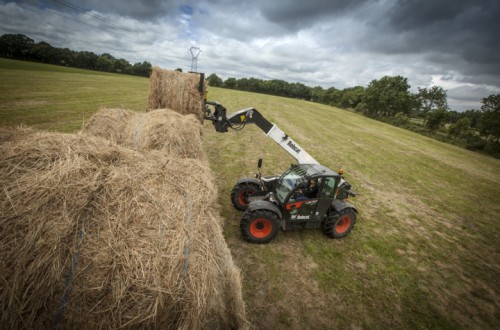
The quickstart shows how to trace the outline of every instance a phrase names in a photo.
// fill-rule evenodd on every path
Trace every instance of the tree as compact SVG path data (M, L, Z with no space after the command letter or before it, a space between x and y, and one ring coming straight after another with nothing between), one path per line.
M219 87L223 85L223 80L214 73L213 73L207 77L207 81L209 85L215 87Z
M429 129L434 131L444 126L445 123L448 118L448 111L443 108L439 108L429 113L427 118L426 125Z
M224 83L224 87L232 89L236 88L236 79L232 77L229 78L228 77Z
M94 70L97 68L97 62L98 56L95 54L91 52L87 51L81 51L76 54L75 65L78 67L87 69Z
M288 89L287 96L296 98L305 99L309 99L311 94L310 89L310 88L301 83L296 82L288 85Z
M238 80L237 81L237 85L236 83L237 89L245 91L249 90L249 85L248 78L242 78Z
M51 45L47 43L42 41L34 45L31 50L32 56L33 59L44 63L55 64L60 64L56 55L57 55L55 49Z
M113 71L114 64L115 58L109 54L103 54L98 57L96 64L98 70L102 71L106 71L110 72Z
M311 101L320 103L324 103L325 101L325 90L320 86L316 86L311 89Z
M67 48L62 48L64 49L58 48L54 48L56 51L56 58L57 64L65 66L75 66L76 60L76 52L73 51Z
M447 97L447 93L442 87L436 86L432 86L430 89L426 88L418 88L418 93L414 96L416 96L417 106L417 113L427 121L430 113L438 109L448 110ZM434 115L434 120L440 116L440 114Z
M418 88L418 92L416 95L417 99L419 102L419 109L425 116L429 112L439 108L448 109L447 100L447 92L441 87L437 86L432 86L430 89L426 88Z
M471 132L471 121L469 117L462 117L455 123L450 125L448 129L449 136L450 135L456 137L462 137L460 136L466 137L470 136Z
M276 79L274 79L269 81L269 94L281 96L287 96L288 82L282 80Z
M33 60L51 64L78 67L87 69L114 72L118 72L143 76L148 77L150 74L152 66L149 62L137 63L132 66L126 59L116 59L111 55L106 53L101 55L97 55L88 51L82 51L78 52L65 48L57 48L44 41L39 42L35 44L31 38L21 34L5 34L0 37L0 56L22 60Z
M255 92L263 92L262 87L261 89L262 81L263 80L255 78L251 77L253 78L249 78L247 82L247 90Z
M325 92L325 103L329 105L338 106L340 106L340 102L342 94L342 92L334 87L329 87Z
M485 98L483 98L482 103L481 110L483 113L481 120L480 127L480 134L488 138L492 137L498 142L500 135L500 93L495 95L491 95Z
M124 59L117 59L119 60L115 60L113 64L113 68L115 72L124 73L130 73L132 67L130 63Z
M34 40L24 35L20 34L5 34L0 37L0 56L17 59L24 60L28 59L31 53L31 49L35 44Z
M471 128L476 129L478 129L482 116L482 112L479 110L475 110L471 109L473 110L467 110L464 112L462 114L463 117L468 117L470 120L471 124Z
M149 62L145 61L141 63L138 63L140 62L134 64L132 67L132 73L135 75L147 77L149 77L151 73L152 67L152 66Z
M340 102L340 106L344 108L350 108L355 109L359 103L361 103L364 94L365 88L361 86L354 86L356 87L347 88L342 91Z
M409 92L410 85L408 84L407 79L401 76L395 76L393 77L385 76L379 80L372 80L364 92L363 101L366 105L368 114L374 116L393 116L399 113L409 114L414 102L412 96Z

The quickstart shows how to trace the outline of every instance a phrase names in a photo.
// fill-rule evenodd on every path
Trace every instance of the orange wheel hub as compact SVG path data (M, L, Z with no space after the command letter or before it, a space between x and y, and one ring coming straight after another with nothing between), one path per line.
M246 205L248 204L247 197L253 192L249 190L247 191L243 191L239 194L238 198L238 202L242 205Z
M335 229L338 234L342 234L346 232L349 228L351 224L352 219L348 216L343 216L337 223L335 227Z
M271 221L265 218L258 218L260 219L255 219L250 225L250 234L256 238L264 238L271 234L273 227Z

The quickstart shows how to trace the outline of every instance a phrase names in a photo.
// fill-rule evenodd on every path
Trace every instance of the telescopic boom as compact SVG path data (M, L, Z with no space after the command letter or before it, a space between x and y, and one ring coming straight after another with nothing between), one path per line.
M241 129L247 124L254 124L260 128L267 136L273 140L297 160L299 164L319 164L318 162L277 126L269 121L258 111L254 108L245 108L227 116L226 113L226 108L217 102L205 101L205 112L204 119L212 121L216 131L222 133L227 132L229 128L237 130ZM211 105L214 108L213 113L210 109Z

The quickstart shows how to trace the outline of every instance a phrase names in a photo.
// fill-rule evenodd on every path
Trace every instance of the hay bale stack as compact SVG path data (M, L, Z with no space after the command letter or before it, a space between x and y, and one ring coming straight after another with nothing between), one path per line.
M246 328L239 274L222 235L221 222L212 206L217 198L209 168L198 160L169 158L159 152L139 153L130 149L120 147L106 140L84 134L73 135L36 132L24 129L5 130L0 130L0 210L0 301L1 307L0 324L6 328L150 328L183 329Z
M161 109L143 113L119 109L108 109L104 108L95 113L84 127L83 132L110 140L122 146L143 151L158 150L173 157L186 158L193 158L203 160L207 159L202 149L202 126L192 114L188 115L183 115L168 109Z
M203 93L200 94L199 89L200 75L195 73L185 73L162 69L158 67L153 67L150 79L149 102L149 110L160 109L171 109L181 114L194 114L201 123L203 120L203 96L206 90L206 82L203 83Z

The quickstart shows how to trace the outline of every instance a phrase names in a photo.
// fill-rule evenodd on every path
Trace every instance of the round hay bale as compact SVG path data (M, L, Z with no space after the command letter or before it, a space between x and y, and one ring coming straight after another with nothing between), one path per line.
M139 153L93 136L35 132L24 129L4 133L0 131L0 161L0 209L0 283L1 325L6 328L154 328L177 329L247 328L238 271L222 235L221 220L212 208L217 198L209 168L198 160L165 157L161 152Z
M206 82L203 83L203 91L200 95L199 89L200 75L195 73L184 73L177 71L166 70L158 67L153 67L150 77L150 86L148 99L149 103L148 110L161 109L171 109L182 114L194 114L199 121L203 122L203 110L204 105L203 96L206 90Z
M124 139L126 131L125 132L125 127L130 118L135 116L137 114L132 111L120 109L115 109L101 108L92 116L84 126L83 131L98 137L104 138L113 142L120 144Z
M119 109L101 109L92 116L87 124L83 127L83 132L108 139L122 146L142 151L157 150L161 151L167 155L174 157L185 158L193 158L203 160L207 159L202 149L202 126L193 115L183 115L168 109L160 109L144 113L140 113L132 111Z

